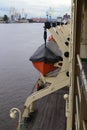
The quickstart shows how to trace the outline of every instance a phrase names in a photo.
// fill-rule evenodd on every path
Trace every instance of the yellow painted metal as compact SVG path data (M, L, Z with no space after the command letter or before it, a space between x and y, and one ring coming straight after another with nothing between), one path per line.
M69 84L69 77L68 79L65 75L65 78L62 73L61 75L63 77L64 77L63 80L60 81L60 80L55 81L53 84L48 87L45 88L39 91L34 92L33 94L28 97L25 103L26 108L25 109L23 115L23 117L28 117L30 111L29 108L32 102L33 102L45 96L58 90L59 89L60 89L65 86L68 86ZM27 113L26 111L27 109ZM59 79L60 79L60 78L59 77Z
M23 117L28 117L30 111L30 107L32 103L41 98L60 89L66 86L70 86L70 83L69 76L67 76L67 72L69 72L69 58L67 57L65 57L64 53L67 52L69 52L69 47L65 45L65 41L66 41L69 34L68 32L67 34L67 38L66 35L64 39L61 33L61 36L57 34L56 30L55 32L56 28L54 29L55 28L50 28L49 30L51 34L51 36L52 34L57 43L59 48L62 52L63 54L62 53L63 60L63 64L60 71L57 76L53 77L44 77L42 74L40 77L44 83L50 83L50 85L49 85L45 88L39 91L37 91L30 95L27 99L25 103L25 107L23 115Z
M45 88L35 92L28 97L25 103L25 108L22 116L24 117L28 117L30 112L34 111L33 110L33 102L34 102L39 99L62 88L65 86L69 86L69 94L67 98L66 99L66 115L67 119L66 130L87 130L87 126L86 125L85 120L87 120L87 112L84 112L85 109L86 111L87 106L86 97L83 91L79 81L79 74L77 77L77 73L78 74L82 73L82 79L84 83L84 90L86 93L87 95L87 82L84 71L82 67L82 66L79 55L82 57L86 57L87 48L86 49L87 39L86 35L87 29L87 6L84 4L87 4L87 1L85 0L81 1L83 0L77 1L79 0L72 0L71 7L71 19L70 24L61 26L60 27L56 26L55 28L53 27L50 28L49 31L54 38L59 48L62 52L63 62L62 61L63 64L60 71L57 76L53 77L45 77L42 75L40 75L40 79L45 83L46 83L50 84ZM69 52L69 58L65 57L64 53L66 52ZM83 24L81 24L82 20L81 22L82 18L80 16L82 16L82 14L84 15L83 22ZM78 70L77 64L78 64L80 68L79 72L75 69L77 68ZM66 40L69 43L69 46L66 46L65 41L66 43ZM86 50L82 55L82 49L83 49ZM58 63L57 63L53 65L58 67ZM69 77L65 74L68 72L69 72ZM70 37L70 41L68 41L67 40L68 37ZM79 11L79 7L81 7L80 12ZM81 31L83 30L84 32L82 33ZM79 20L79 24L77 23ZM81 40L82 37L82 42ZM79 33L78 31L79 29Z
M62 53L63 61L59 61L62 63L62 66L59 66L58 63L55 63L54 66L60 67L60 70L58 74L54 77L48 77L44 76L41 74L39 78L43 81L44 84L48 84L46 87L38 91L34 92L27 98L25 103L24 106L25 106L24 111L22 116L23 118L28 117L31 112L34 112L34 102L39 99L60 89L66 86L70 87L69 88L69 93L64 95L64 99L66 100L66 108L65 115L67 119L66 128L66 130L87 130L87 85L87 81L85 73L83 69L83 68L80 57L83 58L87 58L87 13L87 0L71 0L71 17L70 24L65 25L58 27L60 26L52 27L49 30L49 31L54 38L58 46ZM65 56L65 52L69 52L69 57L67 57ZM65 44L66 40L69 44L68 46ZM82 84L80 83L80 79L82 80ZM70 38L70 42L68 39L66 38ZM69 75L67 75L67 72L69 72Z

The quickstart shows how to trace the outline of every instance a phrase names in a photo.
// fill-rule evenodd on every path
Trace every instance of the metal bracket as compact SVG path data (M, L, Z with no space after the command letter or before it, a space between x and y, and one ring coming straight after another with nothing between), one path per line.
M58 90L66 86L70 86L70 79L68 74L67 76L67 72L69 72L69 58L64 55L65 52L69 52L69 45L68 47L65 43L67 40L67 38L69 34L69 31L65 36L65 34L60 32L57 27L53 28L52 26L50 29L49 27L49 30L51 34L51 36L52 34L56 42L55 44L57 43L59 47L63 54L62 53L63 60L63 64L59 73L56 77L44 77L42 74L40 78L44 81L43 82L51 83L50 84L50 85L45 88L35 92L30 95L27 99L25 103L25 108L22 116L23 118L25 117L29 117L29 113L32 112L33 105L32 104L32 103L41 98Z

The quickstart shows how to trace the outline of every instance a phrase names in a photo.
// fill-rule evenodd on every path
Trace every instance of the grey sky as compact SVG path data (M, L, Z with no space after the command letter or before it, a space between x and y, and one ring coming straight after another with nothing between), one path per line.
M70 10L71 0L0 0L0 16L3 12L4 15L4 13L8 13L9 15L9 10L14 7L16 10L17 11L21 13L26 13L31 17L35 16L38 17L42 17L40 16L46 17L46 12L50 12L53 17L59 16L65 14L63 13L67 13L69 12L70 14Z

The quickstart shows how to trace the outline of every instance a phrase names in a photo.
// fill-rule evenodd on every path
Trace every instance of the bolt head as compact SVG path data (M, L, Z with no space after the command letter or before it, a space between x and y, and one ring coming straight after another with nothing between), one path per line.
M64 94L64 99L67 100L69 96L68 94Z

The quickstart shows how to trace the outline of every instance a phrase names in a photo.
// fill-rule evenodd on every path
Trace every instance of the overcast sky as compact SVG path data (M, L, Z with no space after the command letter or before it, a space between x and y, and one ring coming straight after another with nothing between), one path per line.
M70 10L71 0L0 0L0 15L5 14L7 13L8 15L11 9L12 11L12 7L13 8L17 9L15 10L21 13L26 13L29 15L27 16L34 17L46 17L46 13L49 12L51 12L49 13L53 16L52 17L60 16L66 13L70 13Z

